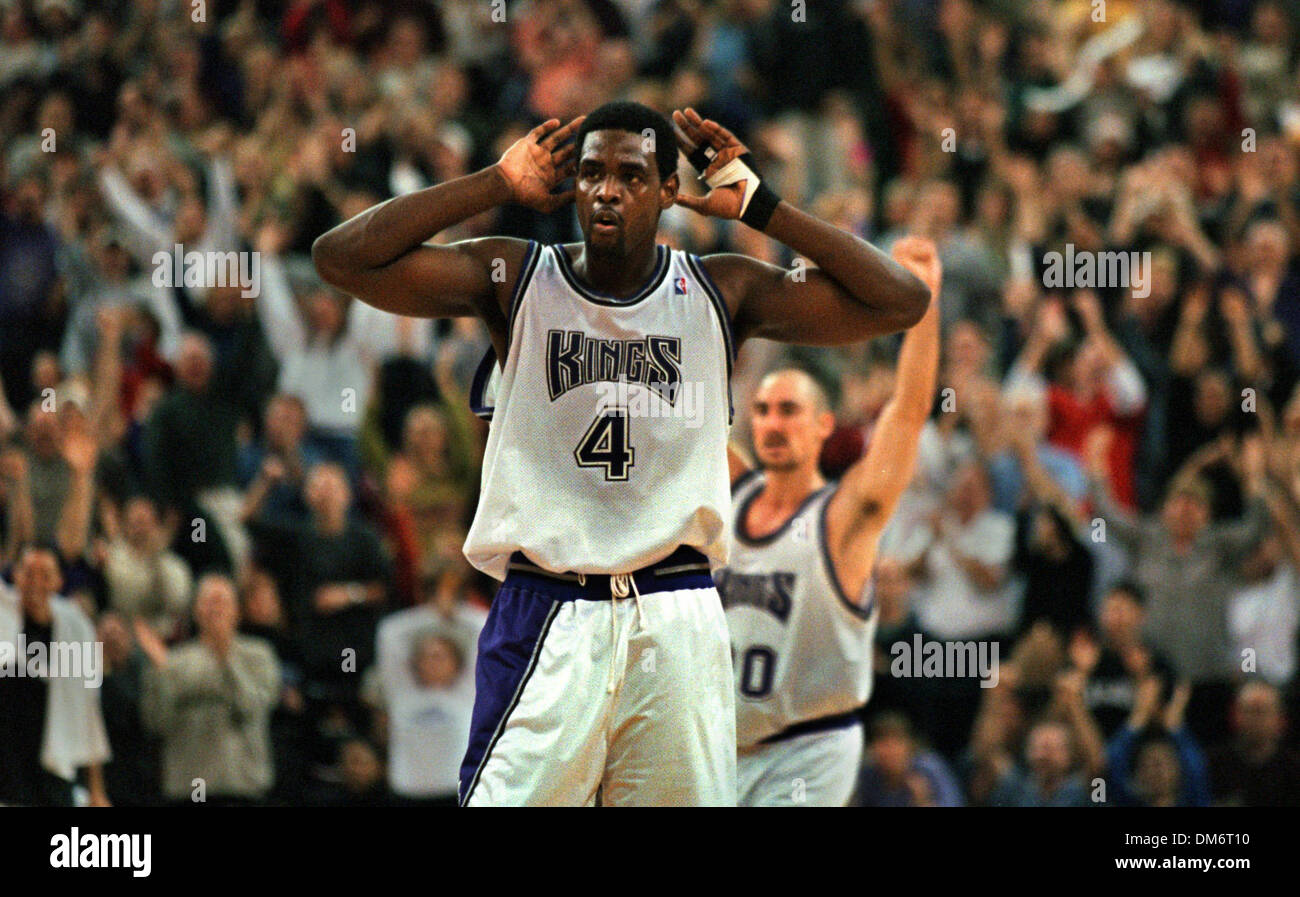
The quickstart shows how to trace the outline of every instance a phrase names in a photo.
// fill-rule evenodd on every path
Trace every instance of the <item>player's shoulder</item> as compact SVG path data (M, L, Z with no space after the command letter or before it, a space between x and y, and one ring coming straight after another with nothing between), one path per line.
M747 255L729 252L723 252L690 257L718 286L735 286L740 281L745 281L767 270L779 270L773 266Z
M784 269L744 254L724 252L693 257L695 265L726 304L732 319L736 318L746 300L756 289L780 280L785 274Z
M497 259L501 259L509 269L514 270L517 263L521 263L529 253L541 248L537 241L505 236L486 236L458 241L457 246L477 257L490 263Z

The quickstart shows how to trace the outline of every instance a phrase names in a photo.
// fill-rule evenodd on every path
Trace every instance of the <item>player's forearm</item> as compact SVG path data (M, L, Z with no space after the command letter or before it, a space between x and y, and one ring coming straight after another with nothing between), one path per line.
M410 194L394 198L371 208L338 225L315 240L312 249L313 260L322 278L344 288L349 274L383 268L448 228L511 200L511 192L505 180L494 165L471 174Z
M938 365L940 349L939 304L937 290L931 297L929 306L918 324L909 330L903 340L898 359L896 386L892 402L905 420L913 424L918 432L930 413L937 383Z
M856 301L897 325L894 329L906 329L916 324L925 313L929 300L928 290L921 280L888 255L867 242L783 201L777 205L764 232L811 261Z

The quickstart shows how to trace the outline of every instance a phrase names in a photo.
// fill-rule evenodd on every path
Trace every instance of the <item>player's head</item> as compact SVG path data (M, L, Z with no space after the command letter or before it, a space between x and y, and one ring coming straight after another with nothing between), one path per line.
M754 395L751 421L756 458L763 468L776 471L790 471L805 467L816 467L822 446L834 428L834 418L825 392L812 376L799 369L788 368L775 371L764 377Z
M589 251L620 256L654 240L660 214L673 205L678 190L677 163L678 152L672 127L663 115L637 102L617 101L600 106L586 117L575 136L577 155L575 202L579 221Z

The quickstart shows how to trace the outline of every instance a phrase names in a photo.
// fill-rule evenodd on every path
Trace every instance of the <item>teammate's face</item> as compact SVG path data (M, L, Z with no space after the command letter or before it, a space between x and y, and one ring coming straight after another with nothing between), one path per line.
M828 411L821 410L811 388L799 377L787 373L768 377L759 388L753 403L752 426L756 457L762 467L771 470L792 470L817 463L822 445L831 432L835 420Z
M590 133L585 138L578 165L575 187L575 204L580 224L589 250L612 255L627 255L634 248L653 242L661 212L673 204L678 187L676 174L660 182L651 140L640 135L618 130L603 130Z

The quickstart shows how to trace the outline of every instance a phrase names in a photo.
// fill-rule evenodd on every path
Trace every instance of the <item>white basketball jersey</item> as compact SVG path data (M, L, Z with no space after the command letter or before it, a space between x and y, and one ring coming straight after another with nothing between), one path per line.
M871 693L876 616L874 602L853 603L844 593L834 572L826 541L826 508L838 484L832 483L809 496L797 512L775 533L753 539L744 532L745 515L751 502L762 490L766 475L756 470L737 482L733 497L735 510L728 566L714 575L728 618L737 684L737 737L740 748L750 747L793 726L850 712L866 703Z
M714 569L726 562L726 524L730 511L726 450L731 414L729 379L734 354L729 318L720 293L694 256L658 245L656 266L646 285L627 300L603 295L580 283L563 246L531 243L510 309L508 356L500 367L491 352L476 376L471 402L476 412L492 420L483 462L480 500L465 546L465 555L476 568L504 580L509 555L520 550L533 562L554 572L625 573L657 562L684 544L705 553Z

